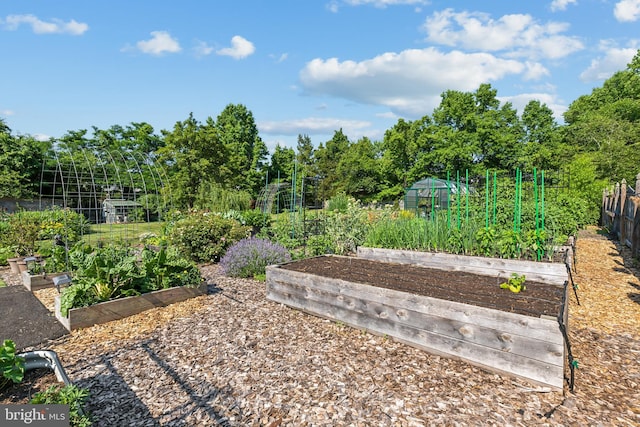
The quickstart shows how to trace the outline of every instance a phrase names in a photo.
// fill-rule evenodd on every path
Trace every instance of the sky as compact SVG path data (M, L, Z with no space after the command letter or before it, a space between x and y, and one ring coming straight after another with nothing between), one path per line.
M598 87L615 72L624 69L640 47L640 0L537 0L533 1L343 0L151 0L58 0L1 0L0 5L0 116L15 134L29 134L39 139L58 138L70 131L149 122L158 134L193 115L198 121L215 120L228 104L242 104L252 113L263 141L271 151L277 145L295 148L299 135L308 135L315 146L330 140L339 128L354 142L365 136L378 142L399 119L414 120L433 113L446 89L473 92L483 83L491 84L501 102L511 102L520 114L527 102L535 98L552 109L559 123L571 102Z

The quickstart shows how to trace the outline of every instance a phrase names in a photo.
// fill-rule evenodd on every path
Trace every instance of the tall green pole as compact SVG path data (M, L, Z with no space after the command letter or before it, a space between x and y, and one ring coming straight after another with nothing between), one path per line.
M497 222L497 173L498 172L494 171L493 176L493 220L492 224L495 226Z
M447 228L450 229L451 227L451 221L450 202L450 173L451 172L447 171Z
M538 232L539 228L539 215L538 196L537 175L537 171L535 167L533 170L533 181L534 191L535 213L535 229L536 233Z
M435 178L434 180L432 176L431 183L432 186L431 191L431 221L435 221L436 216L435 209Z
M518 231L518 189L519 191L518 184L518 178L520 175L520 169L519 167L516 171L515 193L515 195L513 205L513 231L516 232Z
M465 180L465 223L468 224L469 222L469 174L468 169L466 169L465 174L466 175Z
M489 171L487 168L486 172L485 183L485 228L489 228Z
M544 170L542 170L541 173L541 224L542 230L545 230L545 209L544 205L545 195L545 185L544 174Z
M460 186L460 174L458 169L456 172L456 196L457 218L457 228L460 229L461 227L461 207Z

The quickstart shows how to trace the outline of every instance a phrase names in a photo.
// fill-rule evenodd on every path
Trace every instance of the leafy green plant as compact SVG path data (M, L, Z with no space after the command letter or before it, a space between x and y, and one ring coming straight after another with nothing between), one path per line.
M69 418L70 426L75 427L87 427L92 425L91 417L84 413L83 408L89 396L89 391L71 384L61 387L58 385L54 385L41 392L36 393L30 401L30 404L58 404L69 405Z
M526 290L525 282L526 278L525 275L519 275L516 273L512 273L511 277L505 282L499 285L501 289L507 289L514 293L518 293L522 291Z
M87 306L100 302L118 298L137 295L157 290L178 286L198 287L202 281L199 269L194 263L183 256L174 248L161 248L157 252L146 248L136 253L131 248L112 246L94 249L86 245L78 245L70 255L74 261L75 269L73 284L63 290L60 299L60 310L62 315L66 317L69 309Z
M5 247L0 247L0 266L3 266L8 265L8 259L13 257L15 253L15 249L9 246L3 246Z
M189 258L197 262L214 262L219 260L229 246L239 240L246 237L249 233L249 228L240 225L238 221L231 219L226 219L218 215L204 212L192 214L176 222L170 231L169 238L170 243L176 246L180 252Z
M2 375L0 378L0 390L2 390L12 382L15 383L20 383L24 377L25 367L25 362L24 358L17 356L15 343L11 340L4 340L2 346L0 346L0 371Z
M496 238L497 233L495 227L484 227L479 229L476 233L476 238L478 245L479 250L481 255L488 256L492 256L495 250Z

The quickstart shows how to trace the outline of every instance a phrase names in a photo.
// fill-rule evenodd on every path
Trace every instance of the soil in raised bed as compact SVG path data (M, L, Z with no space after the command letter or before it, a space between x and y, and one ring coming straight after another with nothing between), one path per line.
M457 271L449 271L409 265L380 262L354 257L321 256L305 259L282 265L281 268L325 277L401 291L435 298L537 317L544 315L557 317L562 310L564 287L525 280L526 290L516 294L499 286L505 279Z
M22 382L15 384L11 384L4 389L0 390L0 404L28 404L31 399L38 392L44 391L51 386L56 385L64 385L59 382L55 374L52 370L45 368L39 368L26 371Z

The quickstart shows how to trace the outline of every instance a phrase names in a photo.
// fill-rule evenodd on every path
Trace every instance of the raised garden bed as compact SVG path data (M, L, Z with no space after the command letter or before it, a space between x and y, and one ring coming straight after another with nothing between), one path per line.
M55 316L62 324L69 331L124 318L157 307L161 307L202 295L207 293L207 284L203 282L199 287L189 287L183 286L164 289L135 296L120 298L84 307L69 309L67 318L60 313L60 296L55 297Z
M54 277L66 275L70 273L53 273L33 275L26 271L22 271L22 277L23 285L30 291L34 291L42 289L54 287Z
M526 280L526 291L517 294L500 288L501 274L484 275L466 272L467 267L480 260L459 256L439 269L369 260L355 257L323 256L267 267L267 298L307 312L390 337L433 353L463 360L489 370L522 378L561 391L564 385L565 343L559 322L566 324L568 315L566 301L567 289L566 280L539 277L530 273L541 281ZM504 274L511 273L505 265ZM487 258L486 263L498 262Z

